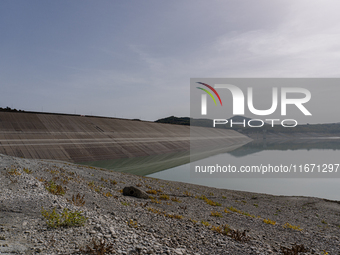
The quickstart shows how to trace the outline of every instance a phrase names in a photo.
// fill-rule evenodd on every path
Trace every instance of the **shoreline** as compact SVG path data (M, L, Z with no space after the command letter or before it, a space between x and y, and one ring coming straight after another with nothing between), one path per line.
M26 159L0 155L0 212L0 250L1 254L13 252L20 254L82 254L80 250L91 244L91 240L104 240L107 245L112 244L113 254L280 254L281 249L291 249L295 245L309 250L304 254L321 254L325 251L336 255L340 248L340 203L336 201L311 197L287 196L280 196L215 188L133 175L59 161ZM52 228L48 227L41 213L42 208L51 211L54 207L59 214L65 207L72 211L80 211L87 219L84 226ZM142 199L122 195L121 190L128 186L133 186L147 192L153 199ZM64 195L56 195L49 193L47 188L52 180L66 191ZM83 196L85 204L77 207L71 200L78 194ZM229 225L229 232L224 234L219 232L226 226ZM246 238L237 237L236 232L245 233Z

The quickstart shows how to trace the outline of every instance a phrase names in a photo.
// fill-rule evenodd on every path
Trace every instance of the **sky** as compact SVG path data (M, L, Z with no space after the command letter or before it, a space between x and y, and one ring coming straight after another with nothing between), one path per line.
M254 1L246 0L183 0L165 1L161 0L129 1L60 0L56 1L36 0L1 0L0 8L0 107L9 107L24 110L143 119L152 121L169 116L190 116L190 78L237 77L241 78L262 77L289 78L340 77L340 26L340 1L286 0L260 0ZM340 95L340 87L332 92Z

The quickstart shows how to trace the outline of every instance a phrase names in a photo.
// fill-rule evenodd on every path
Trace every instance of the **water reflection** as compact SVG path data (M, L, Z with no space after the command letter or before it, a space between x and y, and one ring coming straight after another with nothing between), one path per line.
M190 151L184 151L182 152L172 153L161 155L123 159L108 160L92 162L83 162L82 164L105 168L116 171L130 173L143 176L148 176L161 179L190 183L219 188L281 195L312 196L336 200L340 200L340 178L313 179L309 178L291 178L287 179L281 178L219 178L194 178L190 177ZM319 157L325 157L332 158L336 160L340 159L340 141L338 138L334 139L310 139L303 138L291 140L270 140L264 139L256 140L244 145L236 145L227 149L219 148L209 151L204 151L198 152L193 158L197 160L207 157L218 157L221 155L244 161L260 157L275 158L280 158L286 161L295 158L301 158L305 160L312 159Z
M271 194L278 195L301 196L310 196L330 199L335 200L340 200L340 178L193 178L190 174L190 168L188 164L149 175L151 177L168 180L190 183L218 188ZM308 162L315 159L338 160L340 157L340 141L337 139L296 139L294 140L285 140L269 141L257 140L222 155L216 155L212 157L222 157L244 162L260 159L264 157L272 159L280 159L285 162L297 159Z
M76 163L80 164L103 168L110 170L144 176L148 175L168 169L177 167L183 165L187 164L191 161L197 160L232 151L242 146L244 144L234 144L225 148L221 148L220 146L214 147L205 148L201 150L196 150L195 153L190 153L189 150L180 152L163 154L159 155L155 155L142 157L126 158L107 160L96 161L78 162Z
M267 139L255 140L241 147L230 152L230 154L236 157L242 157L262 151L267 150L269 151L274 150L280 151L295 150L340 150L340 141L338 137L331 137L327 138L318 139L314 138L303 138L292 140L271 140L267 141Z

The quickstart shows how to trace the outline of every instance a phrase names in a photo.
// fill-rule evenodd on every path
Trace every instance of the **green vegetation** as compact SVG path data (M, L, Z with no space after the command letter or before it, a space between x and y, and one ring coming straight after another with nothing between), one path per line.
M294 230L301 231L304 229L300 228L300 226L296 226L292 225L291 224L287 222L287 224L286 222L283 226L283 228L289 228Z
M241 242L245 242L249 240L249 238L246 233L249 232L246 230L243 231L231 229L229 225L217 226L213 226L212 224L211 229L211 230L230 237L237 241Z
M249 217L255 218L255 215L250 214L246 212L244 212L231 206L227 208L230 210L230 211L238 213Z
M242 211L239 210L231 206L227 208L229 209L229 210L233 212L235 212L241 214L242 214Z
M186 191L182 193L186 196L189 197L193 196L190 192Z
M22 174L16 170L18 169L10 169L12 170L8 171L8 174L16 176L20 176Z
M133 221L131 218L127 223L129 227L136 228L138 228L138 224L137 221Z
M148 197L151 199L151 203L160 204L161 204L161 202L153 197Z
M163 215L166 217L178 219L182 219L183 217L182 215L174 214L168 214L167 212L158 210L154 208L149 207L148 210L149 211L156 214Z
M171 198L167 195L163 194L159 196L159 199L162 200L168 200Z
M46 220L47 225L51 228L64 227L82 226L86 223L87 218L81 215L82 211L71 211L65 207L60 215L54 207L51 212L42 208L42 212L41 210L42 215Z
M267 224L275 225L276 223L276 221L273 221L269 219L263 219L263 222Z
M103 194L104 196L108 197L112 197L113 195L109 192L107 192Z
M176 197L170 199L174 202L182 202Z
M203 225L208 227L209 225L210 227L210 223L202 220L201 222L202 224Z
M189 219L192 223L196 224L198 221L193 219Z
M23 171L28 174L31 174L32 172L32 171L26 168L24 168Z
M117 181L109 179L111 184L114 185L118 184L117 183Z
M212 224L211 229L211 230L217 232L221 234L228 235L229 235L231 230L230 226L226 224L227 225L219 226L213 226Z
M157 192L156 190L147 190L146 193L151 194L155 194L156 196Z
M182 215L172 214L165 214L166 217L178 219L182 219L184 217Z
M211 214L211 216L218 217L223 217L221 213L216 211L212 211Z
M207 198L206 196L202 195L203 196L199 197L199 199L204 200L208 205L215 206L221 206L221 204L217 202L215 202Z
M61 195L62 197L65 193L66 192L64 188L60 185L55 184L53 180L51 180L51 181L45 184L45 186L46 190L52 194L57 195Z
M231 213L230 210L229 212L227 208L224 208L224 212L227 213Z

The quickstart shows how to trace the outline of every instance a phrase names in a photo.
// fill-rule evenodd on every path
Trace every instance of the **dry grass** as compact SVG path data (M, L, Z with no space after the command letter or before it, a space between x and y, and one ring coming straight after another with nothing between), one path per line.
M212 211L211 214L211 216L216 217L223 217L221 213L216 211Z
M85 249L81 248L80 251L82 254L103 255L108 254L113 254L114 252L113 245L111 244L106 244L106 241L104 240L98 240L98 244L96 240L94 239L93 238L89 245L86 245Z
M281 252L285 255L298 255L300 253L304 252L308 252L309 250L308 248L304 247L304 245L303 244L299 245L296 244L292 246L292 248L283 247L281 246L280 248Z
M276 223L276 221L273 221L269 219L263 219L263 222L267 224L275 225Z
M155 190L147 190L146 193L151 194L152 194L156 195L157 193L157 191Z
M66 190L60 185L55 184L54 181L51 180L50 182L46 183L45 182L45 186L46 190L52 194L57 195L63 196L65 194Z
M67 201L75 205L76 206L84 206L85 202L84 198L85 196L86 195L81 196L79 192L76 196L72 195L72 200L68 200L67 198Z
M163 194L159 196L159 199L162 200L168 200L171 198L167 195Z
M292 225L290 223L286 222L283 226L283 228L288 228L299 231L301 231L304 229L300 228L299 224L298 226Z
M170 199L174 202L182 202L176 197Z
M138 228L138 222L131 219L127 222L127 223L129 227L136 228Z

